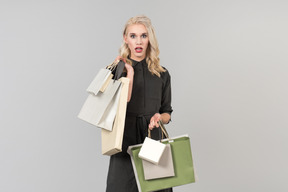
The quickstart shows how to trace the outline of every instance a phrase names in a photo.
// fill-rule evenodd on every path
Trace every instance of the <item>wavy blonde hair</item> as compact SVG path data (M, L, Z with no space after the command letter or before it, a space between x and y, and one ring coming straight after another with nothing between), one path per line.
M145 26L147 30L148 34L149 42L146 52L146 62L148 65L148 69L153 75L157 75L159 78L161 72L165 72L166 71L160 64L159 53L160 53L157 40L156 37L153 26L152 27L151 21L147 16L143 15L141 15L130 18L125 25L123 32L123 37L127 36L127 29L130 25L137 24L141 24ZM120 56L124 59L126 59L126 62L131 65L132 61L127 57L130 55L130 50L128 46L125 42L123 38L123 42L119 50Z

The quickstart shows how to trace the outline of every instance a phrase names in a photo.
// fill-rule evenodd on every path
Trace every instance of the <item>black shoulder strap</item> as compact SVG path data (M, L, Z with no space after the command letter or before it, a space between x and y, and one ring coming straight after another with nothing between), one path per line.
M121 59L117 65L116 72L115 71L115 76L114 80L118 80L121 76L123 72L125 65L125 64Z

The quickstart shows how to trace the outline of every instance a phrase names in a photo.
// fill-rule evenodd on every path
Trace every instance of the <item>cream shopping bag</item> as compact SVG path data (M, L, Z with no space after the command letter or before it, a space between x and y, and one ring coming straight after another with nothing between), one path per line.
M127 103L129 84L129 79L125 77L123 77L118 80L121 81L121 89L119 101L115 119L112 131L108 131L104 129L101 130L102 144L102 154L105 155L112 155L122 151L122 145L124 130L126 114Z
M163 153L157 165L145 160L142 160L143 169L144 175L145 180L149 180L153 179L169 177L175 176L173 161L172 153L170 144L165 144L165 148Z

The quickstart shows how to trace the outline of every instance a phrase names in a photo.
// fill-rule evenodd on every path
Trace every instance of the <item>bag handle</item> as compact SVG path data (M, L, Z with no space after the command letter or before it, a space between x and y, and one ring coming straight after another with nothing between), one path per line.
M107 69L111 71L115 70L116 67L119 62L120 61L116 61L116 63L114 60L114 62L107 66L106 65L106 69Z
M166 129L162 121L163 120L159 120L158 122L160 131L159 129L160 132L161 130L161 140L164 139L164 134L166 138L168 138L169 141L170 139L170 138ZM148 127L148 137L151 138L151 131Z

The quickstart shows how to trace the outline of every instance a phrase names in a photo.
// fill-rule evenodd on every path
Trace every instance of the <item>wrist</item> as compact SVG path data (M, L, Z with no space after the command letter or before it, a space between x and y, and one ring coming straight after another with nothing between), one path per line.
M131 70L127 70L127 76L133 76L134 74L134 70L133 69Z
M161 120L163 119L161 114L160 113L156 113L157 116L159 121L163 121Z

